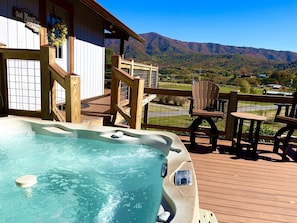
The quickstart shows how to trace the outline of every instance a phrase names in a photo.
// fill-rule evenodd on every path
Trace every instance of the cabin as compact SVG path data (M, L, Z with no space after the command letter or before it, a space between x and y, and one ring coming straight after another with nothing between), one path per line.
M134 38L140 42L144 42L144 39L120 21L94 0L0 0L0 48L41 50L41 46L50 45L56 48L55 52L56 62L62 69L68 73L80 76L80 96L82 100L98 96L104 94L105 52L104 42L106 38L120 39L120 54L123 55L124 45L124 41L128 41L130 37ZM7 81L9 109L15 109L38 110L41 106L41 92L40 76L41 70L39 61L30 61L14 59L9 59L7 62ZM57 86L58 102L62 103L65 99L64 89Z

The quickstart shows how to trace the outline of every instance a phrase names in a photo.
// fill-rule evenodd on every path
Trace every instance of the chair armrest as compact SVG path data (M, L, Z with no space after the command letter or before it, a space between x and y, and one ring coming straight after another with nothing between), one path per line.
M295 118L284 116L276 115L278 116L276 116L274 121L277 122L284 123L290 126L292 126L297 127L297 118Z

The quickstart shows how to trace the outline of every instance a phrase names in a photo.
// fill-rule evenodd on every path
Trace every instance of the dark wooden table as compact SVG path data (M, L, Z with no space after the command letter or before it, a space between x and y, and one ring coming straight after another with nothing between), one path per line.
M231 114L235 119L235 125L233 133L232 144L232 149L234 152L235 150L237 155L241 155L243 147L246 147L248 152L249 152L252 147L253 151L253 155L256 156L257 154L257 144L258 146L260 127L261 123L267 119L265 116L258 115L250 113L240 112L232 112ZM249 129L248 136L244 141L242 138L242 132L244 121L249 123Z

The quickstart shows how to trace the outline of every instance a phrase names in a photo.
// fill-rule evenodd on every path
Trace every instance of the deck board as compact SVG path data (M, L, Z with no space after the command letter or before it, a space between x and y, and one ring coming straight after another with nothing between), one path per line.
M110 112L110 102L111 98L110 93L110 89L106 89L104 95L100 96L101 97L92 98L87 100L83 100L81 103L87 105L82 107L81 112L81 118L82 122L88 122L97 124L102 125L106 125L110 124L111 117Z
M197 146L197 151L189 151L194 165L199 191L200 208L208 209L214 212L217 218L220 223L244 223L248 222L253 223L268 223L288 222L292 223L297 222L297 163L293 160L286 162L281 161L281 156L272 153L272 145L265 145L259 144L260 157L256 160L246 159L239 159L227 152L224 154L217 152L210 152L209 148L201 146ZM188 148L190 143L186 136L181 139ZM218 145L226 145L226 141L219 140Z

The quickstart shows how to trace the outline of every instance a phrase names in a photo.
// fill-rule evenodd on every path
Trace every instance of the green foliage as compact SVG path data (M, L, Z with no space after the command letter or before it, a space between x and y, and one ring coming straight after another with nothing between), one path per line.
M184 106L190 101L187 98L179 96L172 96L164 95L160 95L153 101L156 101L161 104L173 105L180 106Z
M262 125L260 129L260 135L270 136L274 136L276 133L276 131L272 129L272 128L267 125Z
M113 49L109 48L106 48L105 51L105 64L109 64L109 66L112 62L112 59L111 59L114 54L114 53Z
M243 93L250 93L251 87L248 81L243 79L240 81L240 92Z

